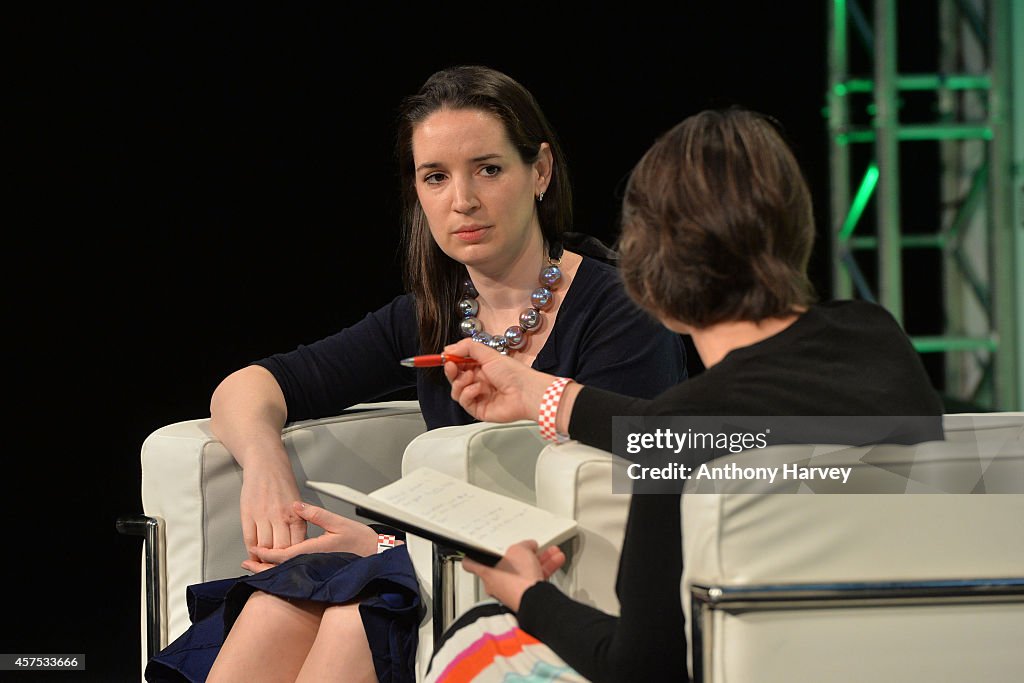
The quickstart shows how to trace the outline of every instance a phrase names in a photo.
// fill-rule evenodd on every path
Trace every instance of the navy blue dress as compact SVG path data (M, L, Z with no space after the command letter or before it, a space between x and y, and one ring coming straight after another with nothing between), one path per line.
M249 597L256 589L284 598L338 604L359 600L359 609L380 681L395 682L409 680L406 673L414 668L417 627L422 615L419 590L415 577L409 570L411 563L405 545L366 558L348 553L316 553L300 555L280 565L249 576L216 580L190 586L187 593L188 609L193 626L149 662L145 673L147 682L205 681L226 635Z
M336 604L357 600L379 680L383 683L413 683L418 623L423 608L411 561L404 546L365 559L349 553L324 553L299 556L258 574L191 585L187 595L192 627L149 661L145 676L150 683L204 682L226 635L249 595L256 589L283 597L316 600ZM427 373L400 366L399 359L435 350L420 350L413 297L403 294L350 327L314 343L255 362L271 372L283 390L291 422L334 415L352 405L415 386L427 429L475 421L451 397L447 381L432 381ZM614 266L585 256L561 305L549 337L533 363L535 370L571 377L584 384L642 398L651 398L686 378L685 352L681 337L663 327L628 299Z

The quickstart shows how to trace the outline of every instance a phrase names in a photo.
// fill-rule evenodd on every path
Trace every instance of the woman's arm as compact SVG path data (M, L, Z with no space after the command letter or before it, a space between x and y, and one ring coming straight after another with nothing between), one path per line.
M540 404L545 391L557 377L531 369L484 345L468 339L444 347L444 353L469 357L479 362L477 366L446 363L445 373L452 386L451 396L472 416L482 421L505 423L520 420L538 420ZM571 382L564 388L556 414L556 429L594 447L611 450L612 418L616 415L645 415L650 401L637 399Z
M651 681L687 681L685 624L680 597L682 569L680 496L669 494L634 494L631 502L616 588L620 602L620 616L616 617L571 599L551 584L537 583L523 594L517 616L523 629L543 642L581 674L594 682Z
M246 547L285 548L306 539L306 522L293 511L292 503L299 499L298 487L280 434L288 416L286 402L280 387L271 373L263 367L252 365L233 372L218 385L211 398L211 429L243 469L240 509L243 537ZM250 550L249 561L258 560L257 556Z
M538 552L536 542L525 542L511 546L501 561L493 568L464 558L463 568L480 577L488 593L516 612L520 627L544 643L582 675L596 683L642 681L687 681L684 619L679 592L682 569L679 495L639 494L632 499L618 582L621 616L614 616L571 599L546 580L566 559L556 547Z
M211 399L211 429L244 470L240 507L244 543L250 549L249 563L259 562L251 548L283 549L306 539L306 522L296 514L292 504L299 500L299 491L280 435L286 422L334 415L352 405L416 382L414 371L400 366L399 359L416 352L416 320L410 297L400 296L354 325L321 340L286 353L275 354L230 374L217 386Z

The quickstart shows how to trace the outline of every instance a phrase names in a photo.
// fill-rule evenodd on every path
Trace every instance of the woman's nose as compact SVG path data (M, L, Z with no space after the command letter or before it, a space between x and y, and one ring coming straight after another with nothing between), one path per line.
M470 180L455 180L452 185L454 194L452 206L453 210L462 213L467 213L479 207L480 204L472 183Z

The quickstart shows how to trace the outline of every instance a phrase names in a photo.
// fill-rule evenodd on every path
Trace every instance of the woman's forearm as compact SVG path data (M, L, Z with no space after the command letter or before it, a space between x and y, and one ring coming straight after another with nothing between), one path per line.
M215 390L211 398L210 410L211 414L210 425L214 434L243 468L262 461L271 453L287 462L287 457L281 438L281 432L287 418L287 409L284 397L277 382L271 373L264 368L255 365L243 368L226 377Z

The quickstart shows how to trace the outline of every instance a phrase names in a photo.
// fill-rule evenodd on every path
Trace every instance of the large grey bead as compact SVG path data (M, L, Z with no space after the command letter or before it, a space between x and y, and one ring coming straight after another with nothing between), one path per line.
M493 349L502 353L506 353L506 349L507 343L505 337L498 335L494 335L487 344Z
M482 325L478 318L474 317L468 317L460 321L460 330L463 336L468 337L472 337L477 333L482 331Z
M538 310L531 308L523 311L519 317L520 326L527 331L531 331L536 328L537 328L541 320L540 314Z
M490 334L482 331L478 331L472 335L472 339L477 342L489 345L492 338Z
M469 317L477 315L479 308L478 302L473 298L464 298L458 302L458 307L464 318L465 317Z
M562 276L560 268L554 265L549 265L542 270L540 276L540 281L545 287L552 288L559 282Z
M503 334L509 348L515 350L523 347L526 342L526 332L521 326L510 326Z
M534 290L531 294L531 303L535 309L543 310L550 306L552 301L552 294L550 290L545 287L541 287Z
M462 291L465 296L474 298L478 296L478 292L475 287L470 278L466 277L462 282Z

